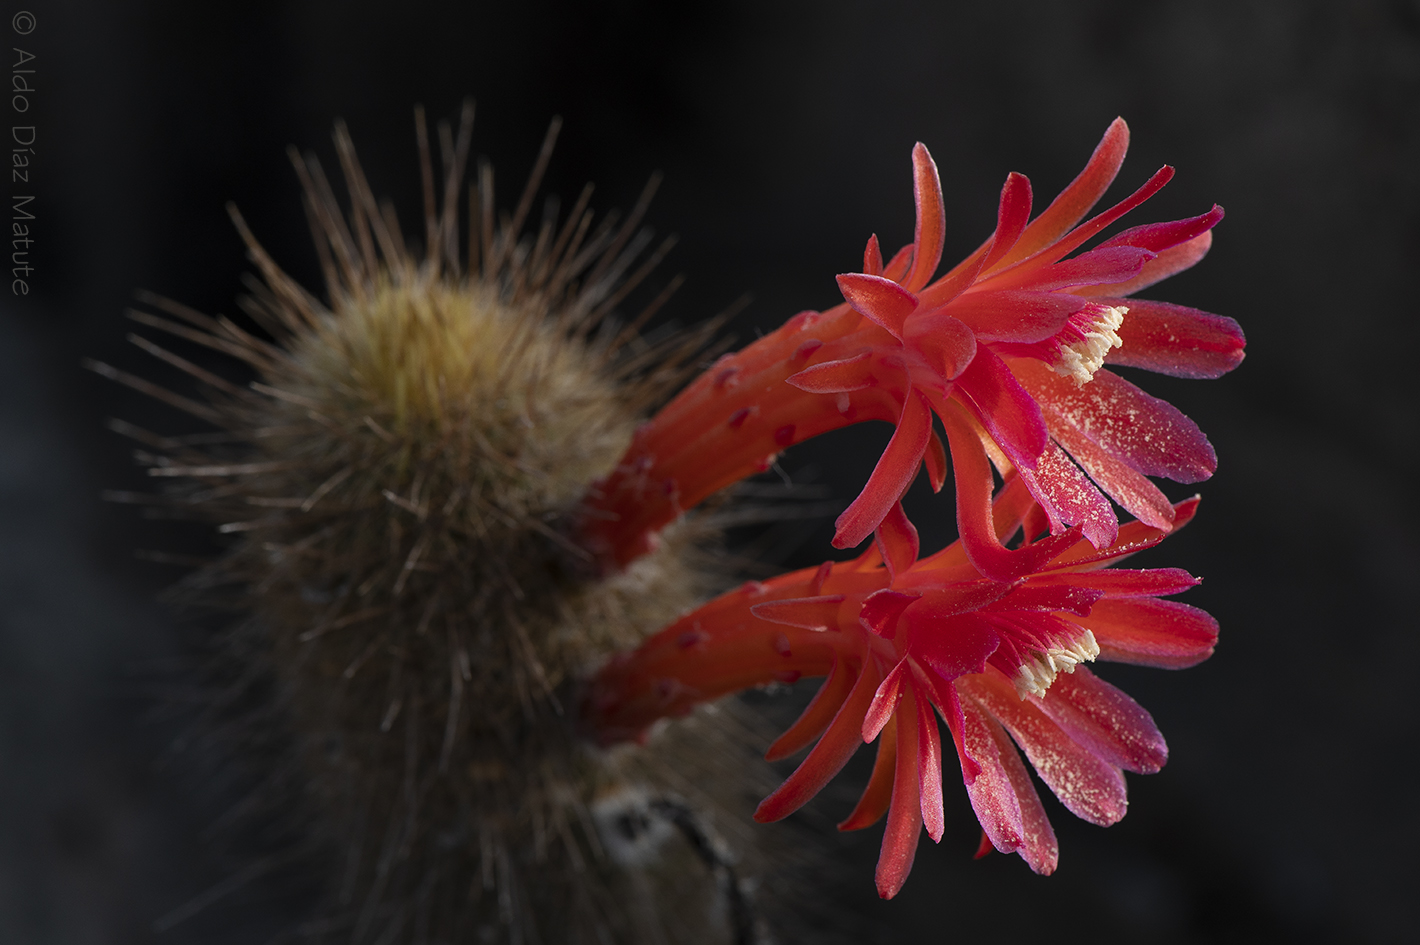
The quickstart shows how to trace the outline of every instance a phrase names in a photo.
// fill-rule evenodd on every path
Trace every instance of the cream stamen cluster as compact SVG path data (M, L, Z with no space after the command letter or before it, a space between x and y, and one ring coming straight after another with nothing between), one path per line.
M1064 646L1052 646L1043 650L1032 651L1018 669L1012 680L1022 701L1029 695L1044 697L1059 673L1073 673L1077 665L1083 662L1092 662L1099 656L1100 649L1092 632L1085 628L1081 637Z
M1122 347L1123 342L1117 333L1128 310L1126 306L1092 306L1075 317L1089 317L1087 326L1075 326L1073 318L1062 334L1059 358L1052 367L1058 375L1072 377L1080 387L1089 382L1102 365L1111 348ZM1076 340L1064 342L1063 337L1073 336Z

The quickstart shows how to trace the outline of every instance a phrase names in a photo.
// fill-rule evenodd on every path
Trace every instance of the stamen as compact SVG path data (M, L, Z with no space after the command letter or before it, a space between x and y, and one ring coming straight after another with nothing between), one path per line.
M1013 681L1019 696L1023 701L1030 693L1040 697L1045 696L1050 686L1060 672L1072 673L1078 663L1092 661L1100 654L1099 646L1090 629L1083 629L1083 635L1066 646L1052 646L1047 649L1031 651L1025 662L1021 664Z
M1076 316L1088 319L1085 325L1068 324L1061 336L1075 335L1076 341L1062 341L1058 360L1052 368L1060 375L1073 377L1079 386L1089 382L1102 365L1105 357L1112 348L1123 346L1116 330L1121 326L1128 309L1124 306L1091 306Z

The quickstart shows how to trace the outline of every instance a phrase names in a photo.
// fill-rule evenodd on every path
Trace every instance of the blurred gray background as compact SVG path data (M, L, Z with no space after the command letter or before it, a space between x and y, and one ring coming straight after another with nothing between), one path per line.
M242 868L205 830L230 799L196 757L167 751L181 724L182 668L202 652L204 625L179 622L154 598L182 572L135 556L135 549L210 553L206 536L99 501L101 490L144 488L125 443L102 427L108 415L171 431L183 420L79 368L86 355L167 379L124 342L123 307L144 287L210 311L233 311L245 259L222 205L234 199L275 257L310 286L318 274L284 147L291 142L332 160L331 120L347 119L376 191L393 197L412 231L418 192L411 105L449 116L466 93L479 101L473 149L496 162L502 200L511 203L553 113L566 121L546 189L572 199L585 179L598 183L596 207L629 206L650 170L667 174L650 222L682 240L660 277L689 276L667 317L692 324L751 291L755 300L730 328L743 340L799 310L835 304L834 273L857 268L866 235L876 231L890 251L912 237L909 149L919 139L932 148L946 187L949 262L990 233L999 186L1010 169L1030 175L1040 206L1073 176L1116 114L1130 120L1134 143L1119 189L1133 188L1166 161L1180 174L1138 222L1228 209L1204 264L1146 294L1236 317L1249 335L1248 360L1218 382L1141 381L1201 423L1222 458L1197 522L1150 558L1206 577L1185 599L1216 614L1224 633L1215 659L1183 674L1109 666L1102 672L1153 711L1173 750L1163 774L1131 780L1131 815L1105 832L1050 807L1063 846L1059 873L1037 878L1014 856L970 860L977 838L962 791L947 790L951 826L939 850L924 840L913 877L896 902L877 903L870 884L878 831L834 841L848 879L829 891L867 921L871 939L1134 942L1404 942L1417 926L1416 655L1417 305L1414 281L1420 256L1420 2L1413 0L882 2L597 3L125 2L22 0L5 8L6 45L37 54L28 123L39 129L30 191L35 195L32 294L0 305L0 943L262 943L299 913L299 900L257 882L161 934L153 923ZM785 470L848 501L886 439L886 427L823 438L786 456ZM832 523L824 519L745 537L792 567L822 559ZM951 540L951 505L915 497L927 549ZM11 17L22 8L36 17L32 34L15 35Z

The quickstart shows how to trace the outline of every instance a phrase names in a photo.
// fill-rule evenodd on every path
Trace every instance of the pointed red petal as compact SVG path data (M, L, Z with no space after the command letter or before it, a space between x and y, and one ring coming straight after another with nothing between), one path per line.
M912 154L914 174L914 196L916 207L915 250L912 268L904 282L905 287L912 292L920 289L928 283L939 265L942 253L944 233L944 208L941 187L937 168L926 147L919 142L914 147Z
M786 383L808 393L844 393L864 389L873 385L877 382L871 366L872 352L865 352L850 358L825 362L811 366L786 379Z
M867 744L877 738L882 729L897 711L903 695L903 684L908 675L907 660L899 660L895 667L889 672L877 689L862 721L861 732L862 741Z
M1080 255L1037 269L1023 267L1019 274L1006 274L988 283L989 291L1009 289L1046 292L1091 285L1111 285L1128 280L1138 275L1146 263L1157 255L1151 250L1130 246L1102 246Z
M1206 232L1190 241L1160 252L1157 257L1145 263L1139 274L1129 281L1114 285L1081 286L1074 293L1084 296L1128 296L1193 266L1205 256L1211 247L1212 231Z
M1034 872L1041 875L1052 875L1058 864L1058 843L1051 824L1025 766L1005 732L998 725L993 728L993 736L998 742L1002 767L1016 796L1021 813L1021 845L1017 852Z
M944 819L941 745L937 719L925 694L919 694L913 686L909 686L912 708L916 710L918 721L918 742L917 746L920 804L923 824L932 841L940 843L944 830ZM910 710L905 703L904 710Z
M878 240L876 234L872 234L869 239L865 248L863 260L863 273L870 275L883 275L883 260Z
M1081 589L1092 589L1109 598L1149 597L1177 594L1196 586L1202 582L1181 569L1168 568L1143 570L1108 570L1085 573L1062 572L1032 576L1029 586L1042 588L1067 585ZM1013 594L1004 599L1002 603L1012 599Z
M890 575L894 577L910 568L917 561L920 545L917 529L907 518L900 501L893 505L875 531L875 539L882 554Z
M1074 672L1057 676L1045 698L1029 697L1029 701L1047 715L1073 739L1110 764L1136 773L1154 773L1161 769L1168 757L1167 745L1149 713L1125 693L1096 676L1087 667L1077 666Z
M1182 306L1139 299L1101 298L1101 304L1126 307L1127 311L1122 325L1116 330L1123 343L1122 347L1112 350L1106 357L1106 363L1137 367L1174 376L1198 379L1217 378L1237 367L1244 358L1245 339L1241 328L1233 319Z
M763 823L774 822L790 815L818 793L844 766L861 744L861 721L877 686L879 676L870 659L862 669L848 697L819 741L800 765L776 790L762 801L754 813L754 820Z
M947 468L946 452L944 446L934 429L929 438L928 445L924 458L924 464L928 473L929 483L934 493L940 492L945 483Z
M844 297L856 311L878 324L900 339L904 321L916 309L918 301L916 295L886 277L857 273L838 274L836 281Z
M765 759L772 762L780 760L797 752L822 735L847 697L856 678L852 666L840 658L835 660L832 669L814 697L794 724L774 741L765 753Z
M799 628L818 631L837 629L840 604L846 599L842 594L772 601L754 605L750 608L752 615L769 622Z
M1014 746L1004 745L996 737L999 726L975 700L965 697L962 701L965 723L963 740L966 751L979 767L980 771L967 785L968 794L980 824L998 851L1007 853L1014 852L1022 845L1024 828L1019 800L1003 763L1004 758L1015 754Z
M931 429L931 413L922 395L914 390L907 397L895 432L861 493L836 521L836 532L833 542L834 547L845 548L856 546L875 530L904 492L919 468Z
M1086 307L1086 301L1074 295L1034 291L995 290L967 293L960 296L945 310L968 327L979 341L1022 343L1040 342L1054 336L1064 327L1069 316Z
M1065 611L1081 616L1088 615L1095 602L1105 595L1105 591L1086 584L1081 578L1094 576L1070 575L1069 582L1050 583L1034 578L1014 588L1011 592L982 608L986 612L1015 611Z
M930 700L947 724L959 759L965 783L969 784L980 774L980 767L966 751L964 739L965 719L962 703L954 683L943 678L927 664L913 660L911 664L919 689L919 694Z
M1216 204L1207 213L1181 220L1141 225L1124 231L1103 242L1096 251L1112 247L1137 247L1157 253L1192 240L1216 226L1224 217L1224 210Z
M1116 564L1138 552L1157 545L1170 531L1133 520L1121 526L1119 536L1111 547L1099 552L1083 541L1062 552L1049 563L1049 571L1089 572ZM1198 495L1173 505L1174 515L1172 531L1181 529L1192 520L1200 501Z
M1030 214L1032 199L1031 189L1028 177L1011 171L1002 189L998 210L998 221L989 252L982 265L982 271L988 270L1014 247L1024 231Z
M906 697L913 702L910 710L898 714L898 746L892 796L876 873L876 884L880 896L888 900L899 892L911 870L922 826L919 772L919 725L914 696L909 691Z

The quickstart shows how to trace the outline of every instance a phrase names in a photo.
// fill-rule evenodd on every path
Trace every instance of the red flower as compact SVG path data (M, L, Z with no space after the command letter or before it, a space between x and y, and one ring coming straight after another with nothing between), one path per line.
M1080 254L1069 255L1159 190L1174 173L1166 166L1126 200L1080 223L1115 178L1127 148L1128 128L1116 119L1080 175L1032 222L1030 182L1014 172L1003 187L995 232L974 254L933 282L942 251L943 207L937 171L924 145L913 148L916 238L884 265L875 236L868 241L862 272L837 277L846 303L823 313L805 312L737 354L724 357L641 429L622 462L588 497L585 539L610 567L621 567L653 546L655 532L714 491L766 468L780 449L837 427L878 418L898 427L863 491L838 520L834 545L851 548L876 530L925 462L934 489L944 482L947 457L931 426L934 413L947 428L961 491L961 469L984 470L988 455L1003 475L1016 470L1056 535L1076 524L1097 548L1111 544L1119 526L1106 494L1143 522L1166 531L1174 511L1148 475L1194 483L1210 476L1217 464L1212 448L1193 421L1100 365L1123 364L1188 377L1216 377L1238 365L1243 355L1243 334L1232 319L1127 296L1196 263L1207 251L1221 208L1186 220L1133 227ZM997 569L998 554L980 528L961 523L966 550L984 575L1009 581L1015 574ZM958 513L979 517L982 504L962 502Z
M888 815L876 880L882 897L894 896L908 876L922 827L937 841L943 830L941 742L934 709L946 720L968 792L990 847L1019 853L1036 872L1051 873L1057 862L1056 840L1014 745L1019 745L1042 778L1073 814L1102 825L1116 822L1126 811L1122 770L1153 773L1166 761L1166 747L1148 714L1128 697L1078 664L1097 658L1179 668L1208 658L1216 638L1216 623L1197 608L1157 599L1192 587L1198 581L1180 570L1107 571L1102 569L1161 540L1166 530L1140 522L1128 523L1104 551L1082 540L1079 528L1007 549L1002 542L1041 519L1023 478L1010 477L991 509L991 540L1018 578L1005 582L982 576L960 542L919 561L916 531L894 503L868 552L857 559L747 585L706 604L606 666L589 687L583 716L602 743L641 737L657 718L687 713L694 705L750 686L822 674L827 679L797 722L768 749L772 761L814 744L804 761L758 808L756 820L777 821L799 808L839 772L861 743L878 739L878 756L868 787L839 829L861 829ZM1192 518L1197 499L1172 507L1174 528Z

